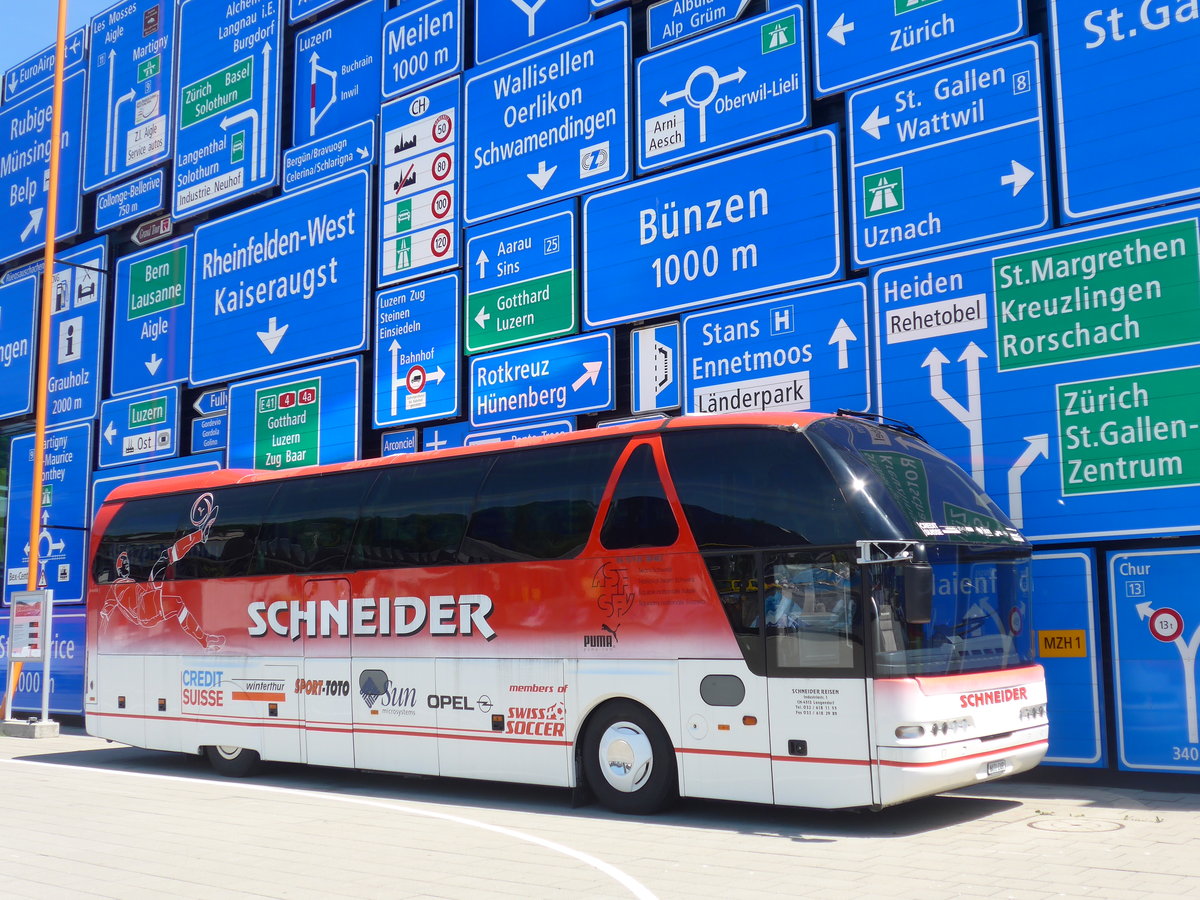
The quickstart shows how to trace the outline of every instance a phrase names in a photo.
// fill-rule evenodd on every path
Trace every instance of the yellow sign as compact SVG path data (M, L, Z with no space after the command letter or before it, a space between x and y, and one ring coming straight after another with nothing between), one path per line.
M1038 631L1038 638L1039 657L1087 657L1085 630L1072 630Z

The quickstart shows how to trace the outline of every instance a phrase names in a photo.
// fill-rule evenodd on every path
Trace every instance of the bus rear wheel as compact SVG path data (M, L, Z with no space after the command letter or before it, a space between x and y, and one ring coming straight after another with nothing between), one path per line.
M585 729L583 748L583 768L587 783L602 804L613 811L626 814L650 814L664 809L677 799L677 777L673 747L664 729L655 717L641 706L630 701L616 701L602 708Z
M252 774L258 766L260 758L257 752L243 748L219 745L206 747L206 754L213 769L222 776L240 778Z

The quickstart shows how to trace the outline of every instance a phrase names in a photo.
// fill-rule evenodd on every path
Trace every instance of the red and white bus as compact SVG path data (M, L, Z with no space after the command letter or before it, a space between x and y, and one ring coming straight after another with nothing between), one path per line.
M123 486L106 500L95 521L88 605L86 719L90 733L137 746L206 755L226 775L246 775L260 759L571 787L623 812L652 812L679 795L827 808L883 806L1031 769L1047 747L1046 691L1029 632L1030 547L973 481L908 428L879 425L859 415L799 413L684 418L524 441L278 472L226 471Z

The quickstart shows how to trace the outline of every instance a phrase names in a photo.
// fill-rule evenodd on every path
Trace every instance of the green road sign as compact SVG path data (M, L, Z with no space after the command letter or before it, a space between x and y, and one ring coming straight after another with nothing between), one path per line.
M255 397L254 468L265 469L282 469L318 464L320 452L320 378L309 378L297 382L257 389Z
M573 333L575 329L575 305L576 279L573 270L523 281L506 287L469 294L467 300L467 320L466 343L468 353L497 349Z
M187 246L181 246L174 249L139 261L131 265L128 300L128 320L132 320L146 316L161 313L184 304L186 297L186 282L190 275Z
M247 58L182 88L181 127L185 128L217 115L222 115L230 109L251 99L253 95L254 57Z

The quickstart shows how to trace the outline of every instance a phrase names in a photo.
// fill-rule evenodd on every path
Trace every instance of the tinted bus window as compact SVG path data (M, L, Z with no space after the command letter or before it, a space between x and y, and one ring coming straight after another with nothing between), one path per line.
M579 553L587 542L608 477L624 444L613 440L600 442L559 446L498 455L485 482L471 520L463 550L466 560L476 562L566 558Z
M355 472L322 477L298 478L282 482L263 520L252 574L320 573L345 570L349 551L364 494L377 477L377 472Z
M106 584L122 578L144 581L148 580L152 569L186 524L187 501L177 495L127 501L114 515L99 545L91 568L95 583Z
M383 470L364 503L358 531L354 538L350 562L351 569L435 566L456 563L471 510L482 479L492 461L489 456L467 458L399 466Z
M650 446L643 444L632 453L621 474L601 534L601 544L609 550L671 546L678 538L678 527L661 482Z
M179 579L237 577L250 574L252 558L264 511L268 508L277 489L277 483L265 483L220 488L195 498L178 495L175 500L191 510L186 541L178 547L175 577ZM204 499L209 498L208 509L204 510Z
M715 430L670 433L662 435L669 470L699 548L705 549L851 543L859 537L848 509L827 468L803 436L782 430L759 428L732 428Z

